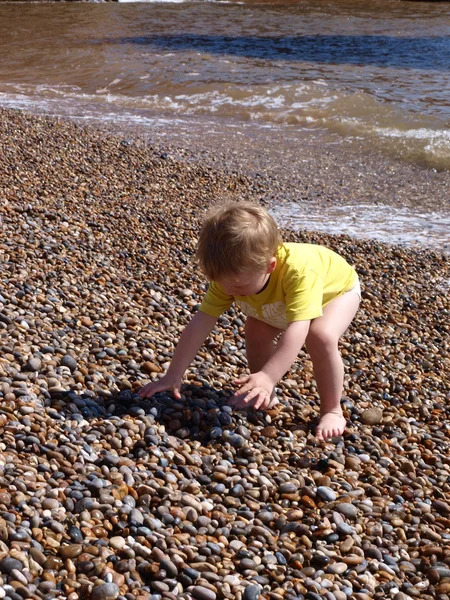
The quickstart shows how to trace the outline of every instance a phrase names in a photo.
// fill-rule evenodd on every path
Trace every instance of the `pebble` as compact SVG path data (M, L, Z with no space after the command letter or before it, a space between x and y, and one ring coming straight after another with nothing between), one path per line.
M334 574L338 574L338 575L342 574L346 571L348 567L346 563L340 562L330 564L327 568L327 571Z
M0 560L0 570L1 572L9 575L13 570L20 570L24 568L22 562L12 557L7 557Z
M61 366L65 366L69 368L72 373L76 370L78 365L76 360L71 356L69 355L65 355L61 360Z
M346 523L339 523L336 528L336 532L340 535L351 535L355 533L355 529Z
M38 357L31 357L27 362L25 366L25 370L30 371L38 371L40 370L42 366L42 362L40 358Z
M366 425L375 425L379 424L382 420L383 416L383 411L377 408L370 408L366 410L361 414L361 422Z
M242 596L243 600L258 600L261 594L261 587L256 585L251 585L251 584L245 587L245 588Z
M353 520L357 518L358 514L358 508L354 505L350 503L344 502L336 506L336 510L347 518L348 518Z
M112 583L103 583L93 588L90 596L91 600L116 600L120 594L120 588L116 584Z
M317 495L323 500L328 502L332 502L336 500L337 496L335 492L330 488L326 486L319 486L317 489Z
M197 585L192 588L191 592L193 597L197 600L215 600L217 595L213 590L200 586Z

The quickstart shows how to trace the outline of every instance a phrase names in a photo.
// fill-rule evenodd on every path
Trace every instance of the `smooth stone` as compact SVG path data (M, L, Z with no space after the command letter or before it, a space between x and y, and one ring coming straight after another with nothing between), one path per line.
M71 355L67 354L61 359L61 366L63 366L68 367L71 372L72 372L76 371L78 367L78 363L77 362Z
M20 570L16 569L13 569L10 573L10 578L15 580L21 583L22 585L27 586L29 583L27 579Z
M310 590L310 591L307 592L305 596L305 600L323 600L323 597L319 594Z
M289 494L297 492L299 486L291 482L287 482L282 484L281 484L279 488L279 493L282 494Z
M67 559L67 558L72 559L77 557L82 553L83 549L82 545L80 544L70 544L72 545L62 546L59 549L59 553L62 558Z
M74 543L78 544L83 542L84 538L83 534L79 528L75 526L71 526L68 532L71 538Z
M160 563L160 567L165 570L168 576L168 577L172 579L177 577L178 575L178 569L176 566L169 558L166 557L161 559Z
M319 486L317 489L317 494L322 500L330 502L335 501L337 497L336 493L332 489L327 486Z
M334 574L338 574L338 575L342 574L348 569L348 565L346 563L340 562L330 564L327 568L327 572Z
M60 507L60 505L59 501L53 498L45 498L42 502L42 507L44 510L47 509L51 510L56 509Z
M349 525L346 523L339 523L336 528L336 532L340 535L351 535L355 532L354 528Z
M358 510L356 506L350 503L346 502L344 502L335 507L336 511L340 513L345 516L345 517L353 520L357 518L358 512Z
M0 560L0 570L1 572L9 575L13 569L22 570L24 566L21 561L8 556Z
M237 448L242 448L245 446L246 442L245 438L242 436L238 434L230 432L227 430L223 432L222 439L222 440L229 443L232 447Z
M447 567L439 565L434 565L434 570L439 574L440 578L449 578L450 580L450 567Z
M114 536L110 538L109 542L112 548L119 550L123 549L127 544L125 538L124 538L120 536Z
M200 572L192 568L188 567L187 567L183 569L183 573L193 581L195 582L200 576L201 575Z
M162 581L152 581L150 584L151 589L157 592L158 593L164 593L169 591L169 585Z
M91 595L91 600L116 600L120 594L120 588L116 584L112 583L103 583L93 588Z
M274 514L273 512L269 511L262 511L258 513L257 514L257 518L265 524L267 524L274 520L277 515L278 517L277 513Z
M233 541L232 539L229 545L230 550L234 551L235 552L239 552L240 549L245 545L241 540L235 539Z
M315 569L321 569L326 566L330 563L330 558L327 556L323 554L315 554L311 559L311 566Z
M229 586L234 587L240 585L241 579L236 575L226 575L222 580L224 584L228 584Z
M383 417L383 412L381 409L373 407L366 410L362 413L360 418L362 423L366 425L377 425L382 421Z
M38 357L31 357L28 361L25 366L25 370L28 371L38 371L40 370L42 366L42 362L40 358Z
M258 600L261 594L261 587L258 585L254 585L250 584L244 589L243 596L242 595L243 600Z
M237 484L231 488L230 493L232 496L237 497L239 498L244 496L245 494L245 490L243 486L239 484Z
M192 588L191 592L192 596L198 600L216 600L216 593L212 590L211 589L200 586L197 585Z
M143 525L144 523L144 516L142 512L138 509L134 508L133 507L130 513L129 520L129 521L138 526Z
M239 568L242 570L251 570L255 569L256 565L256 563L250 558L244 558L240 561Z

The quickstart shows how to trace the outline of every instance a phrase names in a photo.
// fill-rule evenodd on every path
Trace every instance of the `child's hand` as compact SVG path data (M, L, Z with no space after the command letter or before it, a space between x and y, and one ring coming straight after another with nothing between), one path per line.
M274 389L274 383L268 375L261 371L256 373L246 376L234 381L235 385L242 385L230 399L230 404L237 408L249 407L253 406L256 410L269 408L272 402L272 396Z
M346 420L341 411L334 411L323 414L316 429L316 436L318 439L323 441L329 438L339 436L344 432L346 425Z
M151 383L146 384L144 387L139 390L138 394L143 398L148 398L152 397L156 393L162 391L168 390L172 390L173 394L176 399L180 399L181 397L180 393L181 381L181 377L175 376L168 372L168 373L159 380Z

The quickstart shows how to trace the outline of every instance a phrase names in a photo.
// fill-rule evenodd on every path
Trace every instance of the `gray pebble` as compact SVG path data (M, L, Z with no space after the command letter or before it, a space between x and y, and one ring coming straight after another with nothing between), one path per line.
M19 571L23 569L23 565L22 562L16 559L7 556L1 560L0 561L0 570L1 572L9 575L13 569L19 570Z
M261 587L258 585L249 585L244 589L243 596L243 600L258 600L261 594Z
M112 583L103 583L93 588L91 595L91 600L116 600L120 593L120 589L116 584Z
M197 600L216 600L216 593L208 588L206 588L202 586L194 586L191 592L193 597Z
M349 525L346 523L339 523L336 528L336 532L340 535L351 535L355 532L354 528Z
M346 517L350 519L356 519L358 514L358 510L356 506L350 503L346 502L337 505L336 507L336 511L337 511Z
M335 501L337 496L336 494L330 487L326 486L319 486L317 489L317 495L323 500L329 502Z
M76 360L70 355L66 354L61 360L61 366L64 366L69 368L71 372L73 372L77 369L78 365Z

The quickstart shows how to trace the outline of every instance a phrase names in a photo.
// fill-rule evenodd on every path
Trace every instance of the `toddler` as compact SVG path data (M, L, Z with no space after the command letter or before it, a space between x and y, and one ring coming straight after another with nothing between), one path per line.
M247 316L245 330L246 351L250 374L234 381L238 388L229 403L237 408L252 407L256 409L268 409L276 404L275 386L293 364L304 343L311 357L320 398L320 419L315 435L321 440L343 434L346 422L340 405L344 374L343 364L338 348L338 341L350 324L359 306L360 292L358 277L354 269L338 254L320 245L282 242L274 219L260 206L250 203L234 203L213 208L207 217L200 232L197 255L200 266L209 281L209 288L198 311L181 335L168 371L160 380L146 385L139 391L141 397L148 398L157 392L170 389L179 400L182 376L214 326L219 316L235 302Z

